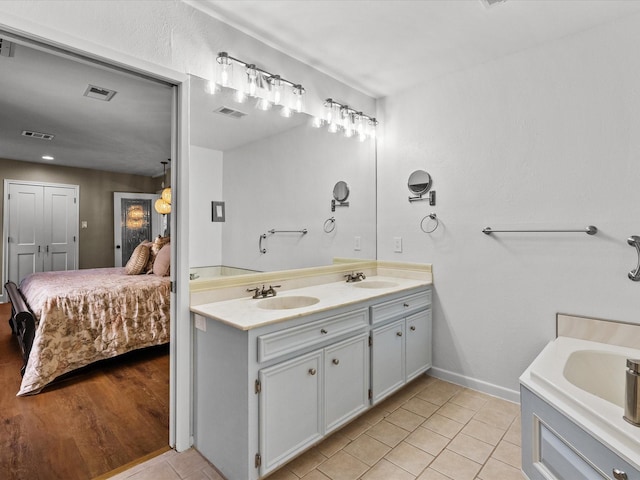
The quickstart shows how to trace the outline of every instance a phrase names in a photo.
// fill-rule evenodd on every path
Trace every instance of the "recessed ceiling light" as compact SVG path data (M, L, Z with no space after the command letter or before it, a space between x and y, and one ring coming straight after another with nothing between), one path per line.
M54 160L55 158L53 156L47 155L43 155L41 158L44 160Z

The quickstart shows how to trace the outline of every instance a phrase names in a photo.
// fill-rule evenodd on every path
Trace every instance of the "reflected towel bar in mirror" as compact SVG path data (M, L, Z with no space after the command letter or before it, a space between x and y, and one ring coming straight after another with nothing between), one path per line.
M490 227L486 227L481 231L487 235L494 233L585 233L589 235L595 235L598 231L597 227L590 225L584 229L575 230L571 229L532 229L530 230L526 229L518 230L520 229L510 230L495 230Z
M262 246L262 241L267 238L267 234L288 233L297 233L303 235L308 234L307 228L299 230L278 230L272 229L267 231L267 233L261 234L259 237L259 253L263 254L267 253L267 249Z

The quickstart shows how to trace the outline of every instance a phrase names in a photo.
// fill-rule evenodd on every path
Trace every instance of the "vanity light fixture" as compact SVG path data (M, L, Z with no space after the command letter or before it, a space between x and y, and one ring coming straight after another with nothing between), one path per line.
M360 141L364 141L368 138L375 138L375 132L378 121L373 117L366 115L362 111L357 111L346 105L341 104L328 97L324 102L325 112L325 120L328 127L328 131L334 133L341 131L345 137L353 137L356 133ZM322 126L322 121L314 122L314 126Z
M277 74L271 73L258 67L254 64L245 62L231 56L226 52L219 52L216 61L218 65L216 79L217 84L226 87L234 87L233 82L232 67L234 63L242 66L245 70L244 80L236 91L235 100L241 103L249 96L258 98L257 107L263 110L268 110L273 104L282 107L282 116L291 116L292 111L303 112L305 90L301 84L294 83ZM287 96L288 90L284 87L289 87L291 94L291 99Z

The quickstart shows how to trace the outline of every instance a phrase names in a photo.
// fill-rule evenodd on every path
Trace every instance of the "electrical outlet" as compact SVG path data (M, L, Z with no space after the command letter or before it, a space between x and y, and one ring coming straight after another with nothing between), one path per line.
M393 242L394 240L394 252L399 253L403 252L402 251L402 237L394 237Z
M361 249L361 237L359 236L355 236L354 241L354 250L356 251L360 251Z
M195 327L200 330L204 332L206 332L206 318L199 315L195 315Z

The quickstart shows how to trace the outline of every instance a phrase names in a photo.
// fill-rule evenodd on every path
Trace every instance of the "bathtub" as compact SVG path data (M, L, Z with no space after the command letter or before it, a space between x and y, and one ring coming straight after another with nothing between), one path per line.
M520 383L587 433L636 469L640 469L640 428L630 424L623 419L624 409L626 358L640 358L640 350L567 337L559 337L547 345L520 378Z

